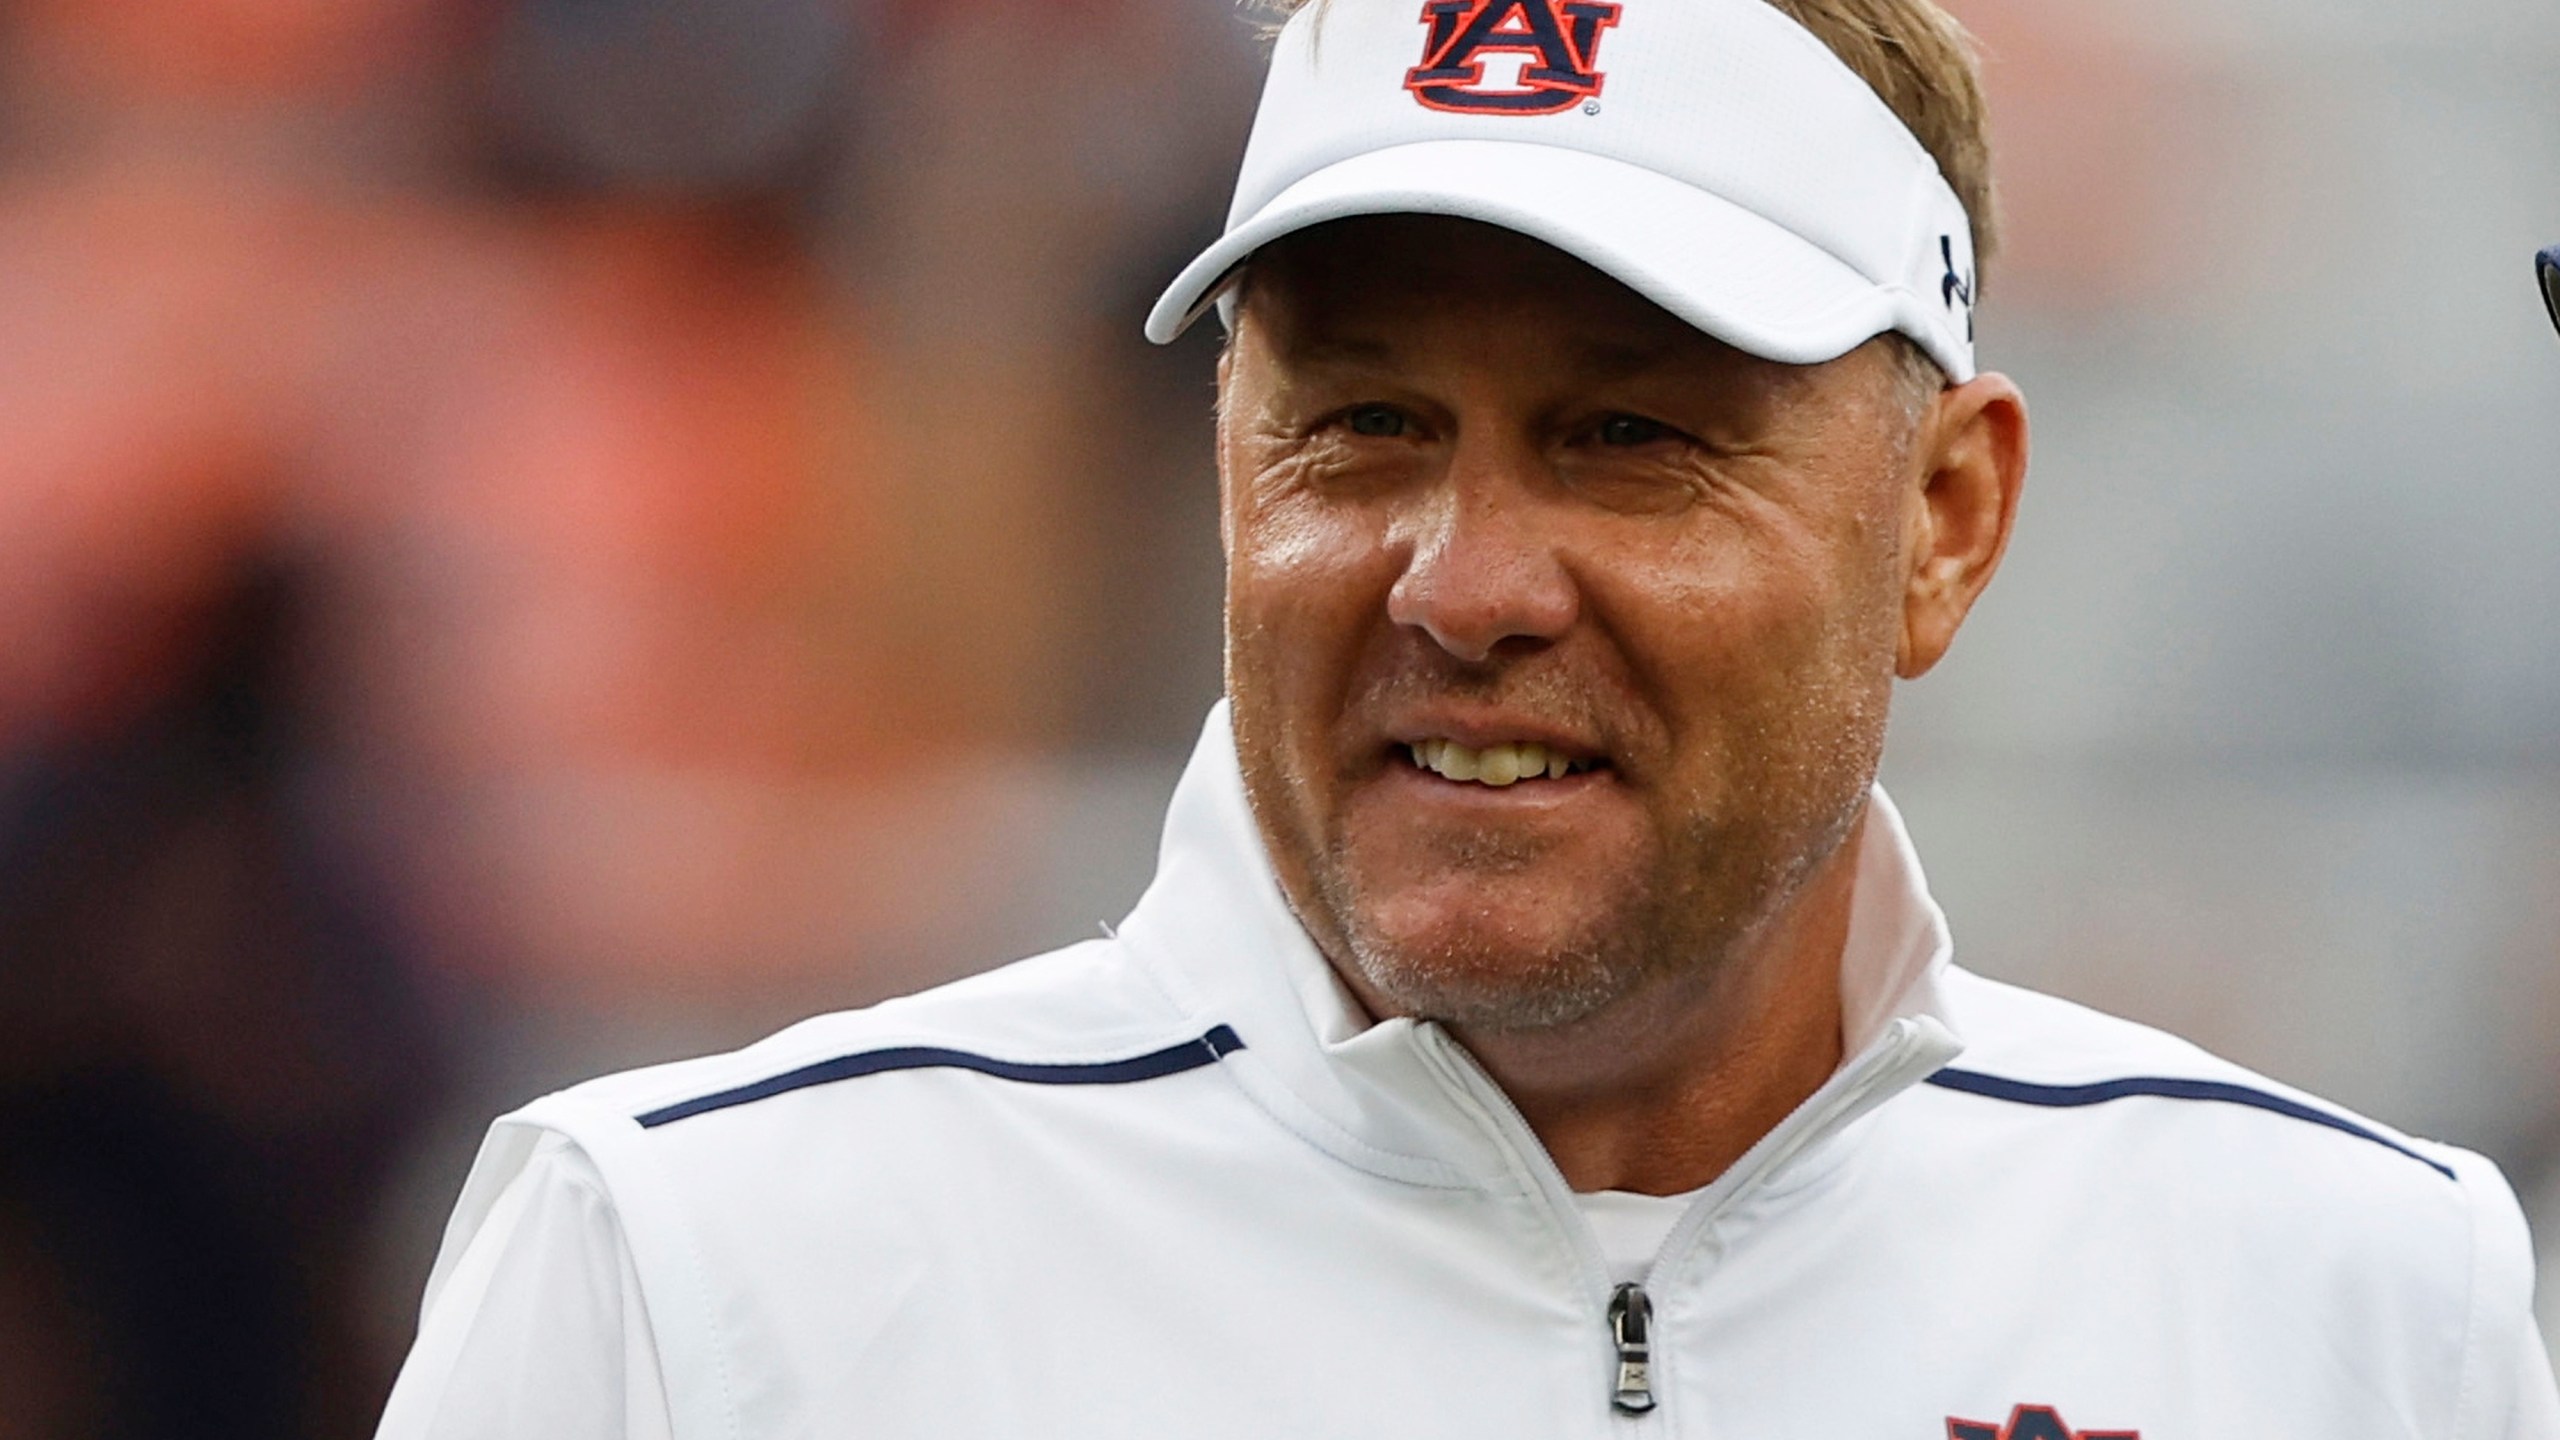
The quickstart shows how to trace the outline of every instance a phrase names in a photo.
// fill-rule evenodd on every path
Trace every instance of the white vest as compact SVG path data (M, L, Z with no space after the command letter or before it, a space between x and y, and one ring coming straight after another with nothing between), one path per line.
M1505 1097L1439 1025L1361 1020L1277 892L1247 807L1222 707L1173 799L1158 876L1118 933L914 997L805 1023L741 1052L596 1080L498 1121L463 1192L429 1286L420 1336L382 1426L385 1439L673 1437L677 1440L1500 1439L1893 1440L2560 1439L2560 1407L2530 1314L2531 1259L2517 1204L2488 1161L2366 1122L2153 1031L1960 971L1897 816L1879 791L1866 830L1844 976L1851 1057L1825 1086L1691 1204L1634 1292L1620 1293L1561 1175Z

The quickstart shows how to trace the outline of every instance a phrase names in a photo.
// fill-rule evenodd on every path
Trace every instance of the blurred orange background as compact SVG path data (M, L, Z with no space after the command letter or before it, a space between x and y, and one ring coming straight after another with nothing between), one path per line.
M497 1111L593 1070L736 1043L799 1013L874 999L1086 934L1135 898L1173 773L1219 682L1209 334L1155 352L1136 333L1153 288L1216 229L1258 80L1255 26L1218 0L0 0L0 1397L0 1437L369 1434L476 1129ZM2037 405L2039 462L2011 567L1945 672L1906 694L1888 767L1971 964L2153 1020L2397 1123L2490 1150L2560 1229L2560 359L2526 280L2533 246L2560 239L2560 14L2519 0L2428 7L1956 0L1986 45L2010 245L1991 281L1984 348Z

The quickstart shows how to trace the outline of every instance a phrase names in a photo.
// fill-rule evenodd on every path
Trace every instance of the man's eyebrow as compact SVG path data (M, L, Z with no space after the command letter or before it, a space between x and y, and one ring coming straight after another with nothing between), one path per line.
M1664 368L1675 361L1681 348L1674 340L1664 339L1637 341L1600 340L1577 343L1572 354L1578 369L1593 379L1619 380ZM1293 362L1314 365L1374 365L1392 361L1399 351L1391 341L1379 338L1332 334L1293 339L1284 349Z

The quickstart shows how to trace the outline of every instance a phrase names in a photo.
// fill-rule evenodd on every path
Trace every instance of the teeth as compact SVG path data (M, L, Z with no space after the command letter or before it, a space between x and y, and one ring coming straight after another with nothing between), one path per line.
M1414 742L1407 747L1416 765L1452 781L1480 783L1499 788L1527 779L1560 778L1590 767L1590 762L1577 762L1536 742L1497 744L1477 750L1444 738Z

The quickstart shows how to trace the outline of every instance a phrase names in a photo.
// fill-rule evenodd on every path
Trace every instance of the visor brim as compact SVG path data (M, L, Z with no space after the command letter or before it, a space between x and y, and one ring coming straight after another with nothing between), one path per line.
M1156 303L1145 324L1148 339L1167 344L1210 309L1256 250L1291 233L1340 218L1397 213L1444 215L1490 223L1542 240L1590 264L1696 328L1753 355L1783 363L1814 364L1837 358L1880 333L1908 333L1958 382L1972 378L1971 359L1943 336L1932 336L1908 287L1871 279L1822 247L1732 201L1637 165L1581 150L1517 141L1445 140L1420 142L1365 152L1320 169L1291 185L1190 262Z

